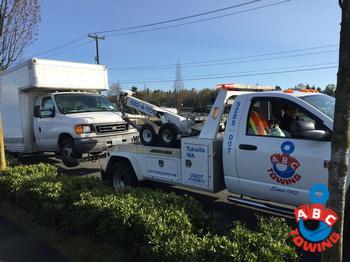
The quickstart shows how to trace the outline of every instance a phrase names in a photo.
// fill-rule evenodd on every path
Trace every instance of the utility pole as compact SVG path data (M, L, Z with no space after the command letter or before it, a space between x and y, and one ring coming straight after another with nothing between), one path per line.
M95 39L96 47L96 55L95 60L97 64L101 64L99 62L99 50L98 41L101 40L105 40L105 36L99 36L95 33L96 34L88 34L88 37Z

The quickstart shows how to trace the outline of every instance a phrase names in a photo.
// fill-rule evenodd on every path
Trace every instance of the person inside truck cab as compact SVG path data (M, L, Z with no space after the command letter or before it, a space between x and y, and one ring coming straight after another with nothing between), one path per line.
M281 119L280 120L280 125L279 125L282 130L288 132L288 134L290 134L292 122L294 121L298 121L299 120L299 116L297 114L298 112L296 107L286 104L284 107Z

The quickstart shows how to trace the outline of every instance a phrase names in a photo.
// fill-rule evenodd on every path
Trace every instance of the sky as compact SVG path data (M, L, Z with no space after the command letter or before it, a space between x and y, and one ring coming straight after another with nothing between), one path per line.
M144 88L169 90L173 88L177 63L179 63L185 88L212 88L221 83L234 83L279 86L283 88L293 87L300 83L308 84L323 88L328 84L336 84L336 80L341 12L337 0L222 0L218 1L200 0L130 0L126 1L116 0L55 0L41 0L41 19L37 39L25 51L24 58L35 57L89 63L95 63L95 43L87 34L98 32L100 36L105 36L105 40L99 40L100 63L107 66L110 84L120 81L121 86L126 90L135 85L140 89ZM184 17L220 9L227 7L233 7L226 10L175 22L131 30L108 32L103 31L116 30ZM191 23L196 20L209 18L209 20ZM181 23L189 24L172 27Z

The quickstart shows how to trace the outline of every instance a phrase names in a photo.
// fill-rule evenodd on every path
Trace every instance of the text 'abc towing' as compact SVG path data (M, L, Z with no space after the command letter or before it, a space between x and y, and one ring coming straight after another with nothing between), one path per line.
M301 248L305 251L314 252L324 252L327 248L331 248L340 240L340 234L332 231L334 225L338 220L337 214L332 209L324 207L329 197L329 192L326 186L319 184L315 184L310 191L310 196L311 204L302 205L295 209L294 213L296 220L298 223L298 228L296 228L290 233L293 237L293 241L295 245ZM318 227L312 230L308 229L304 222L310 220L318 221ZM322 192L322 196L318 195Z

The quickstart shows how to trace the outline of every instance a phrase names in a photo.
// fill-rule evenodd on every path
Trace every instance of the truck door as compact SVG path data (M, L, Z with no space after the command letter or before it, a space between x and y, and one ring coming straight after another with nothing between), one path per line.
M55 127L55 118L56 112L54 104L52 98L49 96L45 97L38 97L36 103L36 107L40 109L37 114L34 118L34 130L36 142L38 147L40 151L55 151L57 147L57 136L54 131Z
M309 202L308 190L315 184L327 184L328 178L327 162L330 156L330 138L331 132L314 113L287 99L257 97L252 99L249 107L242 116L241 123L247 123L239 132L236 147L236 156L239 179L242 194L292 205L297 205Z

